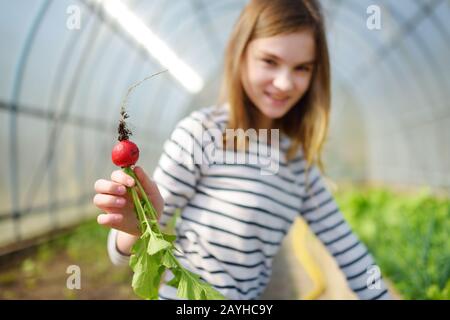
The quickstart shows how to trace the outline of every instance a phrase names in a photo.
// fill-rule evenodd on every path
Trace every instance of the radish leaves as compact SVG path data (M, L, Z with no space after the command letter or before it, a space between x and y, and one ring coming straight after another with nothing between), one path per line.
M136 185L128 190L131 194L134 204L136 213L139 220L142 234L140 238L134 245L132 249L132 255L130 259L130 266L134 273L132 284L133 289L137 295L145 299L158 299L158 290L165 271L170 270L175 277L167 284L177 289L177 296L189 300L193 299L197 300L201 299L216 300L225 299L225 297L208 284L201 280L199 276L192 272L184 268L176 258L173 252L177 249L174 244L176 236L162 232L159 227L157 217L157 213L147 196L142 186L133 171L130 167L124 167L123 171L135 179Z

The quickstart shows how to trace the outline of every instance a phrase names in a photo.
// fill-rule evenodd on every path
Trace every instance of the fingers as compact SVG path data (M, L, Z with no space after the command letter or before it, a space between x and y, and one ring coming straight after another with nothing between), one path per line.
M100 193L114 195L125 195L126 193L126 187L116 182L110 181L104 179L100 179L95 182L94 188L97 193Z
M107 227L113 228L135 236L140 236L141 232L139 224L137 220L126 219L124 215L119 213L109 213L107 214L102 214L98 215L97 220L98 224Z
M111 180L120 184L130 187L134 186L135 182L134 179L122 171L120 170L116 170L112 172L111 176Z
M133 178L121 170L112 171L111 177L111 181L103 179L97 180L94 187L97 194L93 197L93 203L101 210L109 214L114 214L119 213L124 214L128 221L129 214L133 214L134 208L133 201L124 186L131 187L135 186L135 182ZM149 178L142 168L138 166L134 168L134 172L138 180L141 184L150 201L157 212L158 218L161 214L164 207L164 200L160 193L156 182ZM99 223L103 222L106 224L112 222L108 220L107 215L101 215Z
M98 207L101 209L108 208L122 208L126 206L127 200L124 198L106 194L96 194L93 199L93 203Z
M114 213L110 213L106 214L102 214L98 215L97 220L98 224L112 227L122 223L124 218L122 214Z

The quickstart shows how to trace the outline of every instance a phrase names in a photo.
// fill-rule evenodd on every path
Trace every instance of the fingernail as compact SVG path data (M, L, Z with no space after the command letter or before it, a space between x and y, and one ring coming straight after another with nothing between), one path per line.
M118 193L120 194L124 194L126 192L126 188L123 186L119 186L118 189Z
M125 199L121 198L120 198L116 200L116 204L121 205L125 204Z
M132 185L133 187L134 181L134 180L130 178L131 179L127 179L127 185L131 187Z

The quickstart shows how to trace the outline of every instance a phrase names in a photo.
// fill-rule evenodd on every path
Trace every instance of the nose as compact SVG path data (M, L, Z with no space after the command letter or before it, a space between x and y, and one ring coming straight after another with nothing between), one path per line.
M294 85L291 73L288 71L280 70L276 76L273 82L273 84L278 90L283 91L290 91L293 89Z

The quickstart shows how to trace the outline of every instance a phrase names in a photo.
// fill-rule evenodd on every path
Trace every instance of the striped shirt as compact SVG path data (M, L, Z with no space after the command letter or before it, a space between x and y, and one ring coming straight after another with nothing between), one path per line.
M182 214L176 223L177 245L184 254L175 253L177 257L186 268L200 275L201 279L209 283L229 299L258 299L265 289L270 279L273 259L296 217L301 216L335 259L346 278L349 286L360 299L390 299L380 272L370 272L376 266L373 258L365 246L352 231L327 188L317 166L312 166L306 173L305 162L301 148L294 159L286 162L286 155L290 140L287 136L281 134L277 172L270 174L261 174L262 167L254 162L239 163L219 162L211 159L211 146L217 147L217 141L204 134L214 129L223 133L227 125L229 111L226 106L205 108L193 112L177 124L169 139L165 142L163 152L153 175L165 203L160 222L164 227L178 208ZM114 264L126 263L127 258L116 251L115 240L116 231L112 230L109 238L108 251ZM160 289L160 299L178 299L175 289L163 283ZM259 154L258 157L268 157L264 163L271 160L272 155ZM174 276L169 272L166 277L166 281ZM245 152L251 157L252 150ZM231 149L225 152L237 153Z

